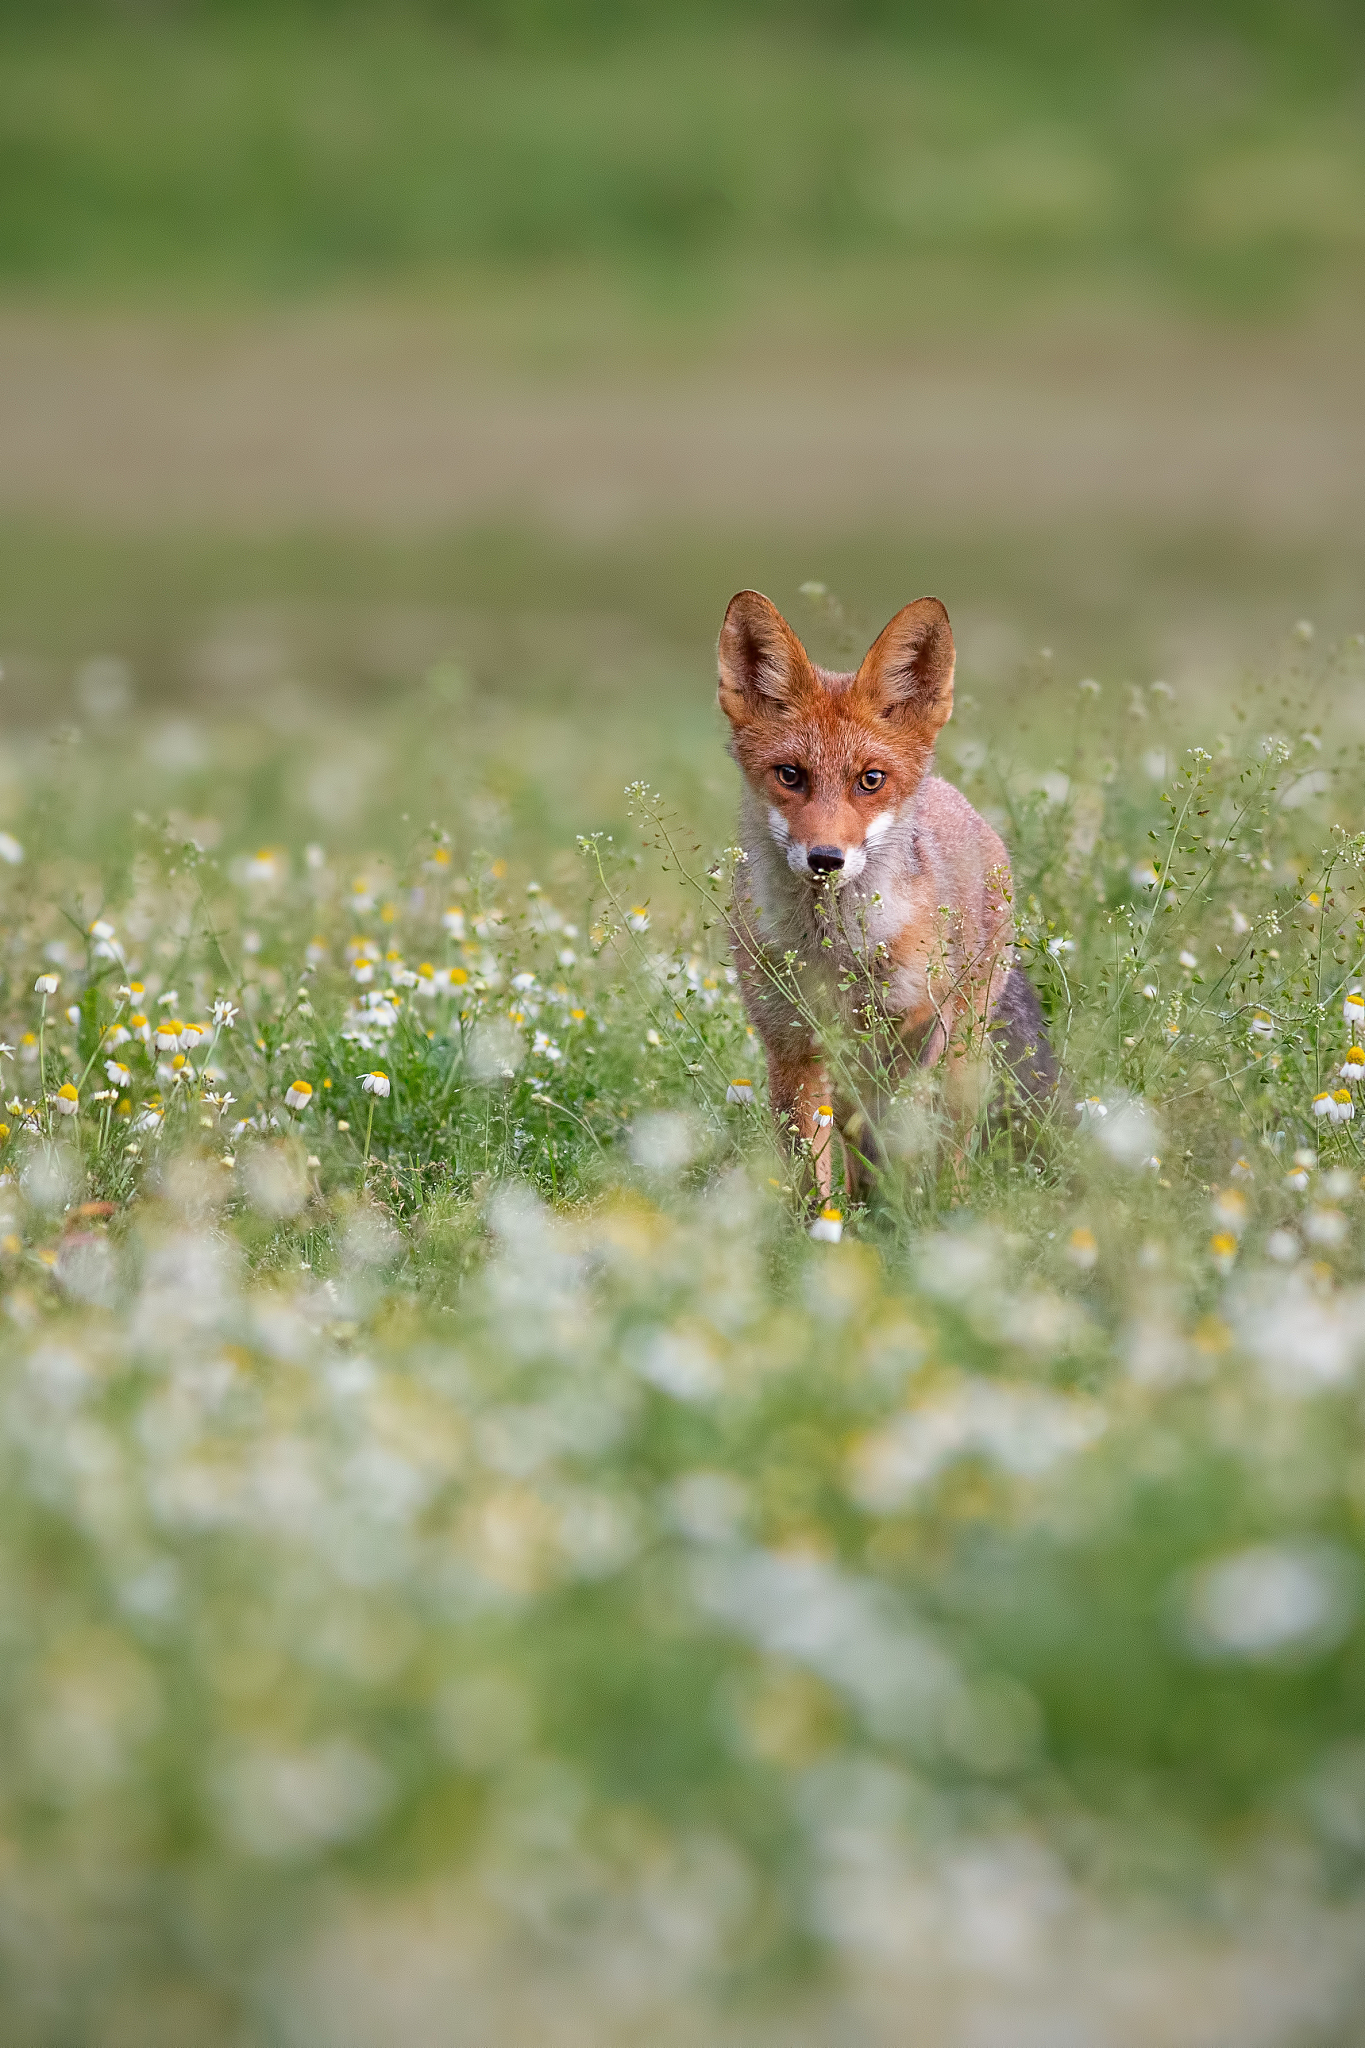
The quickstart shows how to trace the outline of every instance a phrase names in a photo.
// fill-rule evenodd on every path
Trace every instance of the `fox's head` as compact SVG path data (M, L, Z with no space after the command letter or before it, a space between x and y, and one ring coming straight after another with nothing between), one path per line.
M815 667L794 631L766 597L746 590L730 600L719 640L719 702L732 727L731 750L766 812L769 828L794 872L815 877L838 874L850 879L864 870L870 850L887 834L928 768L937 734L951 713L955 654L947 610L937 598L923 597L900 611L874 643L855 674L834 674Z

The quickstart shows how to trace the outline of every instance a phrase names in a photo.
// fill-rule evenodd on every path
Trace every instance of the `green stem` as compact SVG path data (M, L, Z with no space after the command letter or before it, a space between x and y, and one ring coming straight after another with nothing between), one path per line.
M375 1111L375 1102L372 1094L370 1099L364 1153L363 1166L367 1167L368 1159L370 1155L371 1137Z
M45 1067L45 1025L47 996L44 992L41 998L39 1040L40 1092L44 1108L49 1139L52 1134L52 1113L47 1098Z

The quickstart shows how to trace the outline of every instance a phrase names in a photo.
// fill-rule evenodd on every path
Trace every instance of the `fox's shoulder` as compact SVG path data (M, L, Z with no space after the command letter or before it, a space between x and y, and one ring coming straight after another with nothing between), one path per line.
M1005 847L999 836L957 787L939 775L925 776L915 801L915 822L917 831L933 837L949 849L965 851L971 847L990 863L1007 859Z

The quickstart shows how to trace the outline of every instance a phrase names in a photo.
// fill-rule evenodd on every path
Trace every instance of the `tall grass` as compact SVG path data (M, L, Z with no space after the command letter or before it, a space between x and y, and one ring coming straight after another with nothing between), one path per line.
M220 839L213 821L117 820L138 777L111 746L97 782L67 758L14 797L3 869L8 1107L1 1198L4 1901L0 1935L10 2027L26 2041L446 2041L457 2009L478 2038L900 2040L907 1997L943 2041L976 2038L992 2011L1109 2040L1196 2041L1206 2013L1260 2041L1348 2040L1358 2006L1363 1815L1359 1358L1365 1341L1357 1082L1343 1077L1365 947L1357 763L1334 748L1329 710L1360 664L1349 648L1326 662L1324 710L1261 696L1222 734L1188 732L1160 692L1077 697L1072 751L1041 776L1003 761L982 731L949 727L944 762L1007 832L1023 950L1077 1097L1024 1146L973 1137L965 1192L936 1138L932 1075L900 1089L876 1181L835 1244L810 1240L807 1173L768 1127L761 1066L727 962L729 854L698 846L660 797L636 790L637 832L565 850L549 881L481 851L463 811L378 857ZM73 803L90 853L63 851Z

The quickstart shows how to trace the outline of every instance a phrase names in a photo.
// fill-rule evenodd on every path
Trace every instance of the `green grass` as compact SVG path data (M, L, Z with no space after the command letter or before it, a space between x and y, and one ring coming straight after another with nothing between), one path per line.
M492 2038L529 2038L568 1999L593 2039L801 2040L902 2037L864 1998L868 1973L965 2040L973 1997L1103 2019L1115 1955L1141 2011L1173 2038L1217 1954L1247 1998L1268 1954L1285 2002L1276 2041L1352 2039L1360 1902L1362 1167L1356 1123L1323 1123L1311 1104L1351 1042L1342 1001L1365 965L1358 759L1333 730L1332 707L1361 680L1356 644L1310 657L1213 731L1154 691L1073 698L1069 749L1040 780L979 710L948 727L944 763L1010 840L1024 954L1085 1110L1016 1143L976 1133L963 1187L935 1142L932 1076L908 1086L881 1172L837 1245L811 1241L803 1166L773 1141L756 1047L727 973L727 861L643 788L625 830L534 856L471 777L427 826L424 770L384 770L371 805L309 855L291 803L307 743L296 734L175 769L116 734L30 765L5 817L25 856L2 870L8 1109L0 1241L4 1674L0 1781L7 1877L29 1938L4 1940L5 2007L25 2040L376 2041L448 2021L452 1959ZM389 710L395 758L416 763L438 715L422 697ZM173 1015L206 1031L186 1052L138 1036ZM876 1050L849 1040L831 1049L854 1078ZM1099 1942L1101 1972L1060 1925Z
M551 332L557 272L620 280L673 317L753 306L785 275L856 323L886 301L920 321L1056 292L1148 293L1206 310L1272 312L1359 284L1365 171L1357 109L1363 57L1358 15L1351 8L1061 9L1030 12L1027 31L1006 6L850 15L754 10L628 10L620 14L318 7L10 10L3 24L5 90L0 107L0 284L89 296L277 294L359 282L384 286L541 275Z

